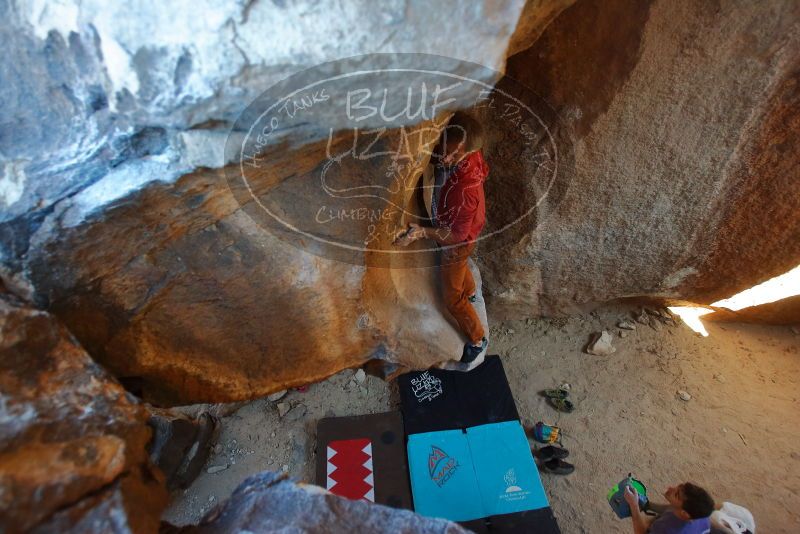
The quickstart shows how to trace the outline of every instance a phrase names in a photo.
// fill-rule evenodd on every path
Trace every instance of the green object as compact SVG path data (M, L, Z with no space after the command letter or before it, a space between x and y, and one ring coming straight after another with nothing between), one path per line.
M630 508L624 497L625 488L629 485L635 489L639 496L639 504L640 508L644 507L648 502L646 488L642 482L632 477L631 473L627 477L610 489L607 495L607 500L614 511L619 518L623 518L630 517L631 513Z

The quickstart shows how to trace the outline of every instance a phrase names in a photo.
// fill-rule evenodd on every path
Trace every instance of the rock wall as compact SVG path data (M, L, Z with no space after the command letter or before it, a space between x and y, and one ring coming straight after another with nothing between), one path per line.
M178 530L159 522L167 497L167 488L184 487L204 464L215 423L206 413L195 420L169 411L148 409L98 366L54 317L3 293L0 304L0 528L3 533L100 533L141 534ZM348 532L355 530L405 532L456 533L466 532L457 525L444 520L424 518L412 512L336 497L317 487L300 487L278 474L263 473L247 479L226 503L208 515L200 526L185 527L181 532L238 532L247 529L257 532L297 528L307 531ZM150 455L164 471L154 468Z
M673 297L704 303L727 297L800 264L800 229L797 200L800 196L800 116L798 75L800 71L800 8L796 2L701 2L683 1L581 0L560 14L530 48L508 59L507 75L528 86L559 113L561 132L559 148L572 158L566 174L560 180L561 192L546 199L522 236L502 253L483 255L481 264L491 314L496 318L535 313L558 314L627 296ZM532 159L495 157L509 151L503 129L492 128L488 161L495 164L488 194L494 199L511 198L539 163Z
M3 297L0 301L0 476L0 530L7 533L34 532L155 532L158 526L160 512L166 504L163 476L154 469L148 458L146 447L151 436L146 409L94 362L58 321L48 314Z
M414 260L356 249L345 257L327 254L319 238L355 241L380 229L379 246L391 248L391 232L419 214L415 189L393 190L381 181L392 157L385 153L350 164L330 159L330 150L347 146L361 129L322 111L318 124L296 116L269 145L270 153L244 190L231 182L229 170L241 163L226 149L245 133L236 120L264 90L289 76L299 83L314 64L331 79L368 67L392 67L399 56L358 56L348 62L323 62L368 52L422 52L458 56L468 63L440 58L435 66L447 74L471 78L488 87L509 88L547 124L549 136L531 136L532 145L521 151L516 119L486 105L475 112L487 126L489 232L521 220L478 250L494 317L563 313L620 297L651 296L710 302L800 263L796 201L798 190L798 6L794 1L751 2L509 0L504 2L450 3L431 13L428 3L350 4L262 2L113 7L97 2L7 3L1 9L7 23L0 31L10 51L0 66L3 78L1 128L0 235L4 282L61 318L88 351L134 391L160 404L241 400L324 378L344 368L378 361L386 374L458 357L463 340L440 302L434 251L418 251ZM316 226L306 234L264 227L257 212L265 195L280 198L280 215L303 216L320 198L307 186L335 161L336 189L380 186L388 192L384 202L403 208L387 217L353 219L344 231ZM400 183L413 185L450 110L474 104L474 93L462 92L430 116L392 119L376 147L405 146L412 162L393 171ZM553 184L539 184L549 173L541 155L559 156ZM397 82L378 77L365 86L375 94Z
M130 389L152 401L167 404L246 399L322 379L344 368L377 359L389 374L399 365L422 367L460 355L463 342L440 300L435 269L392 268L392 263L375 266L335 261L309 253L259 226L231 196L221 172L201 171L182 177L175 185L152 187L131 197L93 222L74 226L40 227L46 240L41 244L35 241L28 254L35 284L47 296L51 307L98 360L114 372ZM312 144L272 160L269 175L310 172L324 156L323 147ZM62 221L69 215L56 211L51 220ZM403 261L390 256L386 261ZM57 233L59 241L48 239Z
M450 53L451 43L461 43L452 54L472 61L456 64L443 57L440 69L491 84L500 76L509 40L539 29L534 21L514 33L524 1L440 5L441 13L460 23L442 26L426 4L354 4L341 14L338 6L257 2L220 8L180 5L130 12L89 2L46 7L7 5L9 43L24 61L3 66L12 84L3 91L22 112L1 122L31 126L25 137L4 136L8 188L1 228L5 282L60 317L95 358L115 373L132 391L163 404L246 399L324 378L342 369L377 359L388 374L403 366L423 367L460 356L463 340L440 302L436 271L390 268L409 265L400 258L376 259L365 252L337 262L282 231L263 231L252 199L241 199L227 176L225 142L238 135L234 121L263 90L290 74L305 75L302 69L340 56L373 51ZM316 124L295 120L272 146L271 158L252 180L259 195L277 192L287 211L311 202L302 186L318 172L330 147ZM408 119L409 132L402 131L403 118L393 122L381 145L398 145L408 132L416 166L398 172L400 181L412 180L425 162L422 147L436 140L444 115L435 123ZM369 183L387 167L387 155L341 173L348 181ZM391 247L391 229L407 222L399 215L381 221L383 246ZM331 114L314 117L332 130L345 126ZM397 205L414 207L406 190L391 193ZM331 77L344 70L341 61L320 67ZM350 63L349 69L387 60L379 56ZM349 129L344 129L333 145L350 142ZM367 235L369 220L349 231ZM448 107L454 109L467 99L460 93ZM378 78L370 87L378 94L384 82ZM209 14L198 22L197 11Z
M3 104L0 114L3 172L0 182L0 222L14 223L17 233L14 252L21 255L32 220L29 211L40 211L100 180L113 183L118 196L152 181L170 182L200 165L222 167L223 161L212 151L203 155L198 137L213 141L215 132L224 136L237 116L267 88L295 72L336 59L370 53L424 53L452 56L502 71L509 42L525 0L469 3L452 0L438 3L439 16L432 16L429 3L391 1L377 6L367 0L347 3L306 1L195 2L187 0L156 6L143 2L113 5L97 0L42 3L11 1L0 6L4 23L0 31L8 53L0 65ZM107 179L107 173L127 163L137 163L136 177ZM104 197L97 196L87 208L102 208ZM192 159L197 147L205 163ZM441 25L445 18L459 24ZM191 128L201 131L180 135Z

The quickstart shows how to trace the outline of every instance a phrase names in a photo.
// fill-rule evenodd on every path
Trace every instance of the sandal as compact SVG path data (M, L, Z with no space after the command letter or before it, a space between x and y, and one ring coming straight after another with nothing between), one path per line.
M566 399L569 393L566 389L560 388L556 388L554 389L548 389L540 391L540 395L550 399Z
M551 405L554 408L558 411L566 413L571 413L574 409L574 404L566 398L548 398L548 401Z
M540 467L545 471L551 473L561 475L568 475L575 471L575 466L561 459L555 458L542 463Z
M534 451L534 455L538 458L543 461L547 461L553 459L563 459L569 456L569 451L563 448L549 445Z

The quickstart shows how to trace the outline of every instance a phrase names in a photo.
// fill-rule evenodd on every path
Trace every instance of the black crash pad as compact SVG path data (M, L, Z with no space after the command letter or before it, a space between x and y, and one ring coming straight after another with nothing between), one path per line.
M488 356L482 364L468 372L433 369L422 372L413 372L402 375L398 379L405 430L407 435L428 432L459 429L493 423L518 420L519 415L499 356Z
M493 533L512 534L561 534L560 529L550 507L533 510L488 517L489 525L489 532Z
M460 525L471 532L478 534L488 534L490 531L485 517L480 519L475 519L475 520L459 522L459 526Z
M366 499L381 504L397 508L413 510L409 479L403 423L400 411L375 414L347 417L323 418L318 422L316 441L316 478L317 484L329 490L329 486L336 486L337 481L329 481L329 476L341 480L331 469L349 469L345 466L336 467L335 449L343 442L362 444L356 440L368 440L367 453L371 458L363 463L373 473L365 475L366 483L371 483L373 490ZM347 478L360 479L362 474L367 472L362 468L361 455L349 463L351 472ZM332 463L329 468L329 458Z

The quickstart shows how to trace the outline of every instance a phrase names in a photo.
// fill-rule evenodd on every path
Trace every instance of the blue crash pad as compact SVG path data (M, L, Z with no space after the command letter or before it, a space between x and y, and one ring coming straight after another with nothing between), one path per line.
M484 425L468 428L466 433L484 511L490 516L513 513L545 508L549 506L526 435L519 421L512 421Z
M414 434L408 437L408 460L415 511L428 517L440 517L455 521L467 521L478 518L508 514L545 508L549 506L525 433L518 420L470 427L466 431L452 430Z
M466 433L461 430L449 430L409 435L408 440L408 459L415 512L428 517L438 517L456 521L468 521L486 516L478 486Z

